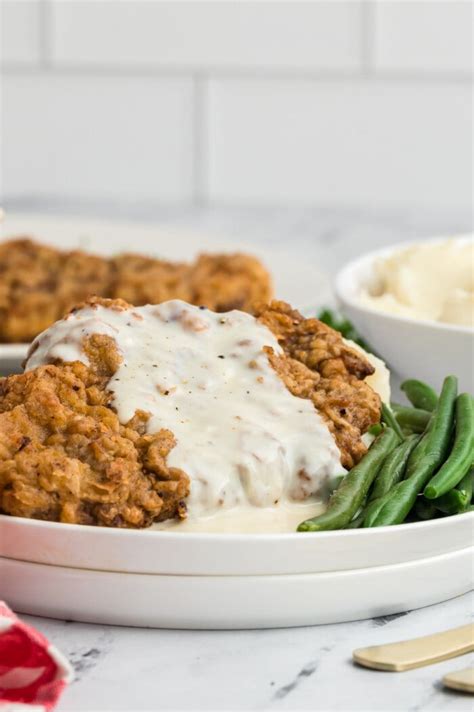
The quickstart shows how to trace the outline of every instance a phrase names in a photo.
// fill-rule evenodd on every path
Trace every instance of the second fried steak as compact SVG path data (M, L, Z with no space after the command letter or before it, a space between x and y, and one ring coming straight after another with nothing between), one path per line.
M0 342L29 342L38 334L60 318L75 305L95 295L105 298L122 298L138 306L149 303L156 304L171 299L178 298L193 304L204 305L215 311L238 309L248 312L255 301L271 299L272 294L271 281L268 272L256 258L242 254L218 255L202 254L192 263L175 263L134 254L125 254L108 259L78 250L69 252L58 250L24 238L0 243Z

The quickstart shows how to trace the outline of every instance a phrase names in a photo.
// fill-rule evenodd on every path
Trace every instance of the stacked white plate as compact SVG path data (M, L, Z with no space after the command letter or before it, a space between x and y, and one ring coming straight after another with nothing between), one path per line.
M469 513L435 521L368 530L341 531L315 534L219 534L183 533L148 530L131 531L52 523L0 516L0 595L18 612L98 623L179 628L258 628L338 622L390 614L439 602L471 590L473 582L473 551L474 513ZM8 215L3 226L3 236L29 234L63 248L80 248L106 254L129 250L175 259L190 259L197 251L246 251L258 255L276 277L276 294L299 307L328 301L330 294L328 279L316 271L315 266L274 247L270 249L209 236L177 233L144 225L20 215ZM24 344L0 345L0 372L18 368L28 346Z
M396 613L440 602L471 590L473 582L473 512L432 521L375 529L306 534L216 534L182 533L148 530L119 530L45 522L0 516L0 595L18 612L97 623L176 628L263 628L340 622Z

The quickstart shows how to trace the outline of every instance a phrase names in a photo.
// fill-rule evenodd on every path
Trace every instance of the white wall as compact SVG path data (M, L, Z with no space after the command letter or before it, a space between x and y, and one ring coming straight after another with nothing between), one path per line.
M366 206L422 206L427 209L467 207L472 203L472 90L473 6L469 0L376 2L300 1L159 2L154 0L2 0L1 5L2 106L1 161L4 201L25 197L181 203L315 203Z

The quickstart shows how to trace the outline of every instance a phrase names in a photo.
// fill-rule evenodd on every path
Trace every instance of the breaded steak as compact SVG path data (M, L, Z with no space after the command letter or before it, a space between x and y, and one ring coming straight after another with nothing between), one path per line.
M102 334L84 336L83 348L90 363L53 361L25 373L0 379L0 511L12 515L57 521L120 527L145 527L155 521L186 516L186 498L189 494L190 480L184 470L167 466L167 458L175 444L175 435L168 428L148 433L146 404L126 423L120 423L107 386L122 362L113 337ZM363 379L375 370L362 355L346 345L339 334L316 319L306 319L284 302L273 302L256 308L256 319L274 334L284 352L278 353L271 347L263 347L270 364L293 396L310 400L325 421L339 448L342 466L350 468L367 452L361 438L371 425L380 421L380 398ZM130 307L125 302L96 299L88 303L121 311Z

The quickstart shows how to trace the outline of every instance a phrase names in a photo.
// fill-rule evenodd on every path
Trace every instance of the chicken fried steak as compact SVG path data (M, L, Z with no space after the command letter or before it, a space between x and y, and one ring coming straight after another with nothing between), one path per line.
M113 398L121 384L114 384L127 356L109 335L95 333L84 336L82 346L88 365L77 361L65 363L51 353L51 363L0 380L0 511L15 516L116 527L145 527L155 521L186 517L188 503L192 501L193 486L198 487L195 475L169 463L179 446L179 438L171 427L149 428L154 421L144 402L126 422L120 422ZM330 441L337 444L335 460L325 459L321 482L343 466L350 468L367 452L361 437L380 417L380 398L363 380L375 370L363 356L345 344L339 334L315 319L306 319L282 301L259 307L256 320L238 312L217 315L177 302L166 302L155 315L161 328L179 329L179 335L198 345L211 331L220 329L232 348L225 352L220 343L212 362L218 368L209 381L198 380L193 398L213 396L205 391L221 372L226 375L240 357L252 381L259 408L268 388L273 388L279 405L289 396L307 425L320 421ZM128 328L133 319L149 319L153 306L135 310L124 302L97 299L84 306L92 313L105 307L108 313L125 314ZM294 471L293 497L302 499L320 490L311 483L310 462ZM272 467L264 472L262 491L250 464L236 479L258 498L271 487ZM271 445L278 433L246 430L238 447L248 442L258 450L262 432ZM152 386L167 407L174 409L173 393L159 386ZM228 341L233 319L251 337ZM260 355L252 362L246 361L254 332ZM185 400L194 387L185 370L181 397ZM161 354L157 353L157 363L148 365L159 378ZM32 359L41 345L42 335L32 347ZM212 487L211 480L199 484L204 493ZM241 393L244 400L255 396L249 388ZM294 441L294 415L287 424ZM216 422L220 423L219 401L216 402ZM272 417L280 418L281 409L276 408ZM181 376L184 362L179 359L178 369ZM211 348L206 341L203 352L208 354ZM136 393L147 382L137 382ZM256 362L262 358L268 371ZM314 442L309 428L309 447ZM70 348L66 338L60 342ZM275 452L282 451L278 441Z
M30 342L35 336L64 315L76 304L94 295L106 298L122 298L136 305L153 304L176 298L195 304L201 304L216 311L235 309L249 311L255 300L269 300L272 295L271 281L268 272L256 258L245 254L222 255L203 254L192 263L175 263L133 254L124 254L108 259L77 250L68 252L45 246L25 237L0 243L0 342Z

